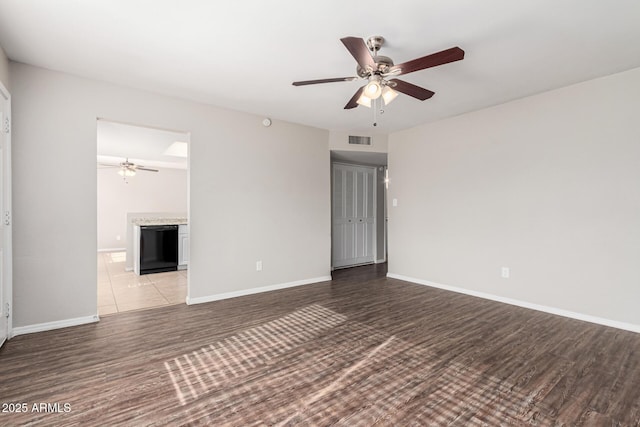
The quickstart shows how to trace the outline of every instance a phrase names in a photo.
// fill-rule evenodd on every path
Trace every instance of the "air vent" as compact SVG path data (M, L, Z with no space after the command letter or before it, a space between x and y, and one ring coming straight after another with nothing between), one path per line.
M350 134L349 139L349 144L360 145L371 145L371 137L367 136L351 136Z

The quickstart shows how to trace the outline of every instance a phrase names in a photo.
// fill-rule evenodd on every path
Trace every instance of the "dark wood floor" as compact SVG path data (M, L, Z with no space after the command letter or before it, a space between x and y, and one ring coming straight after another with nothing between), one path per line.
M0 349L0 403L27 403L27 413L0 413L0 425L230 425L234 426L265 425L421 426L426 425L530 425L640 426L640 335L386 278L384 264L336 271L333 281L189 307L183 305L107 316L96 324L16 337ZM42 403L53 404L43 412L32 411Z

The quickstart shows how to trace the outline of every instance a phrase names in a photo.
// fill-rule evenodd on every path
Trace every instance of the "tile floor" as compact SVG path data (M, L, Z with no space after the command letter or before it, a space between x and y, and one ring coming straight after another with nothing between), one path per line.
M187 270L144 275L139 276L132 272L125 271L125 252L104 252L98 254L98 275L97 279L98 293L98 312L100 316L121 312L184 303L187 295Z

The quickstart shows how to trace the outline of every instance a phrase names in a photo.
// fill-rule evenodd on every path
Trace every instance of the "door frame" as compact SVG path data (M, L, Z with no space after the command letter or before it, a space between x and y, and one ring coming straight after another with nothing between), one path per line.
M0 292L3 292L3 307L0 307L0 316L7 316L7 339L11 339L13 335L12 319L13 317L12 290L12 212L11 149L11 94L0 81L0 101L4 104L3 108L4 112L0 129L5 135L2 157L3 166L2 171L2 207L4 212L1 213L4 225L2 248L2 284Z
M190 192L191 182L191 136L193 132L166 127L144 124L138 121L133 121L114 119L101 116L96 117L96 135L95 146L97 155L97 136L98 138L97 123L101 121L135 127L184 134L187 138L187 167L186 171L187 179L186 193L187 205L187 222L186 229L188 234L190 233L191 191ZM129 254L129 247L127 235L130 229L133 236L136 230L129 222L129 217L127 214L127 221L129 224L125 234L125 241L127 254L133 256L135 244L132 246ZM188 304L191 285L191 273L189 268L187 268L187 296L183 304ZM132 261L131 267L126 266L124 271L131 272L136 272L135 262ZM97 185L95 195L97 201L100 196ZM96 221L96 237L100 226L100 223ZM188 251L190 256L190 238L187 238ZM98 243L98 239L96 238L96 253L100 252L97 247ZM96 312L99 316L97 304L97 297L96 300ZM153 216L155 213L141 212ZM98 287L97 278L94 286ZM97 264L96 266L96 278L97 276Z

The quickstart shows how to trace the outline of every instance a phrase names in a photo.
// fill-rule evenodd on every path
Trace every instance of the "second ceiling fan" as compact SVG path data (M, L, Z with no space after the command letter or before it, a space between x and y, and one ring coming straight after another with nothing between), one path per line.
M395 78L388 79L388 77L394 77L464 59L464 52L460 47L455 47L422 57L396 65L389 57L377 54L384 42L384 38L380 36L372 36L365 42L362 38L354 37L347 37L340 39L357 63L357 76L292 82L294 86L298 86L356 80L360 78L368 80L368 83L360 88L343 108L351 109L361 105L371 107L371 101L382 97L386 105L392 101L400 92L423 101L432 97L434 92L408 82Z
M100 163L99 165L105 167L119 168L118 174L125 177L135 176L136 172L139 171L158 172L158 169L154 169L130 162L128 158L126 158L125 161L115 164Z

